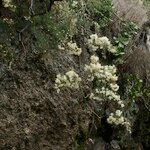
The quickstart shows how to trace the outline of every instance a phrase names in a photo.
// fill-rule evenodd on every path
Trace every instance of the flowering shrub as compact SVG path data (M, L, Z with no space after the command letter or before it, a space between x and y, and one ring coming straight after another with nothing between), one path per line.
M74 43L71 41L72 42L68 42L67 44L69 51L70 54L79 55L80 55L82 51L81 48L78 47L76 43Z
M122 115L122 111L118 110L116 110L115 114L113 113L110 114L109 118L107 118L107 120L110 124L114 124L113 123L117 125L122 124L123 124L124 120L125 120L123 116Z
M74 9L78 4L78 1L74 0L71 5Z
M118 91L119 87L115 82L117 81L118 77L116 75L116 68L113 64L113 66L104 65L104 66L99 63L99 59L96 55L92 55L90 59L91 59L91 61L90 65L85 65L85 70L88 74L89 80L94 81L92 80L96 79L96 82L101 85L101 87L99 86L94 89L94 93L93 94L92 92L90 97L93 99L99 100L103 100L107 98L107 100L112 100L117 101L123 108L124 106L124 105L122 101L120 100L120 96L115 93Z
M127 131L129 131L131 134L131 125L130 124L124 116L123 118L123 112L120 110L116 110L115 113L111 113L109 117L107 118L107 122L111 124L120 125L124 125L126 127Z
M90 76L88 76L91 81L95 80L96 82L96 84L90 96L91 99L103 102L109 101L110 103L112 102L116 102L121 110L124 106L125 106L123 102L120 98L120 95L117 94L119 87L116 83L116 82L118 78L116 74L116 67L113 65L102 65L99 63L99 59L96 55L92 55L90 59L91 59L91 63L89 65L85 65L85 70L88 74ZM125 126L130 133L130 124L127 120L126 122L127 119L123 117L122 111L120 110L116 110L115 114L113 113L107 118L108 123L116 125L125 125Z
M38 84L46 90L44 84L47 80L50 72L59 69L60 66L63 71L68 65L69 67L72 63L78 71L83 68L83 64L88 56L88 51L84 50L83 60L76 58L69 57L69 56L59 59L62 55L57 50L57 46L62 41L66 41L58 48L64 50L69 54L79 56L83 51L75 41L79 41L82 47L84 47L84 43L87 36L92 32L98 33L96 34L92 34L87 41L87 45L93 54L93 53L97 52L100 57L92 55L90 64L85 65L85 70L88 74L88 78L94 85L88 88L90 84L83 82L82 91L77 90L81 96L76 100L81 100L81 107L73 110L79 115L90 114L87 110L91 109L90 113L95 114L86 117L91 119L89 138L92 131L93 125L100 131L103 127L99 124L100 118L102 118L101 123L105 126L106 132L98 135L103 136L109 136L104 134L109 130L106 125L105 119L107 118L108 123L119 127L124 125L128 131L131 131L131 126L127 118L136 125L142 120L144 125L148 122L147 118L148 114L147 107L149 103L141 91L142 91L137 81L133 81L131 77L132 82L128 81L129 77L119 82L120 86L117 83L118 78L116 68L112 63L113 62L118 63L118 56L123 54L125 48L130 40L131 36L137 32L136 26L130 23L124 23L127 25L120 25L120 19L116 16L117 20L111 20L112 12L111 0L58 0L50 1L51 7L48 1L30 1L30 3L26 1L2 0L2 4L3 4L1 13L2 21L0 21L1 30L2 37L0 46L1 50L0 58L2 63L2 72L8 69L11 70L19 68L18 62L23 63L23 68L39 70L37 76L43 74L38 78L42 81ZM81 81L81 79L77 73L72 70L64 74L58 74L55 81L55 88L58 93L64 88L79 89ZM106 37L100 37L98 32L117 36L112 42ZM82 131L80 128L87 128L88 122L85 120L86 127L82 123L82 117L79 116L79 136ZM85 98L89 99L88 95L84 95L91 90L90 97L92 99L93 105L88 105L88 100L86 104L84 104ZM113 22L109 24L109 21L115 21L120 27L109 30L110 26ZM118 141L117 133L113 132L110 137L113 137L110 142L111 144L116 136ZM72 117L68 118L68 112L65 112L68 123L72 121ZM118 34L114 33L114 35L106 32L114 30L118 30ZM144 127L139 124L140 129L147 129L143 132L148 131L148 125ZM3 144L7 145L5 148L6 150L11 141ZM148 133L143 133L144 136L138 135L142 139ZM133 149L131 148L125 148L120 143L122 149ZM146 92L146 98L150 95L147 90ZM65 98L69 93L64 93ZM51 69L52 65L57 68ZM58 65L62 63L65 67ZM80 108L85 109L80 112ZM70 111L69 115L74 115ZM75 145L80 145L77 141ZM73 120L77 120L73 116ZM71 132L76 136L75 132ZM78 141L82 141L80 137ZM119 137L121 132L119 130ZM99 63L99 57L101 60ZM33 66L31 66L34 60ZM17 81L15 84L19 84ZM84 136L86 141L86 136ZM69 138L73 139L74 137Z
M13 6L12 0L3 0L3 6L6 8L11 8L9 9L13 10L17 7L14 5Z
M12 2L12 0L3 0L3 4L5 8L9 7L13 7Z
M90 58L91 62L89 65L85 65L85 68L84 68L87 73L88 71L88 76L90 81L93 81L95 77L97 77L101 74L99 74L102 70L102 66L99 62L98 63L99 59L96 55L92 55Z
M56 79L55 82L55 88L57 91L57 93L59 93L61 88L66 87L74 89L78 89L79 88L79 84L81 80L81 78L77 75L79 74L75 73L72 69L71 71L69 71L64 75L62 75L58 74Z
M90 40L89 38L87 43L90 50L94 52L98 50L99 49L107 50L108 51L112 53L116 53L116 49L111 45L111 43L107 37L98 37L98 35L97 34L94 34L90 35Z
M69 42L65 45L64 43L63 46L59 45L58 48L62 50L66 50L69 54L76 55L80 56L79 55L81 54L82 50L82 49L78 47L76 43L74 43L71 41Z
M88 76L88 80L93 81L95 81L95 86L92 91L90 95L90 99L97 100L95 101L108 102L118 104L119 109L114 112L116 113L111 113L109 117L107 119L108 123L116 125L124 125L129 132L131 131L130 127L130 123L127 120L123 115L122 110L125 106L123 102L117 92L118 92L119 87L117 84L118 77L116 74L116 67L113 65L103 65L99 63L99 57L93 54L90 58L90 65L85 65L84 69L86 73L87 71ZM60 88L65 87L67 87L77 89L79 88L79 83L81 79L74 71L70 71L63 75L58 74L55 83L55 90L56 88L58 93L60 92ZM94 51L95 51L100 48L104 50L105 49L109 50L110 52L116 52L114 51L110 51L112 46L108 38L106 37L98 37L97 34L93 34L88 41L88 46ZM78 48L77 44L72 42L68 42L66 46L63 47L59 45L59 49L61 49L65 50L65 48L64 47L68 48L68 53L78 55L80 55L82 51L81 48Z

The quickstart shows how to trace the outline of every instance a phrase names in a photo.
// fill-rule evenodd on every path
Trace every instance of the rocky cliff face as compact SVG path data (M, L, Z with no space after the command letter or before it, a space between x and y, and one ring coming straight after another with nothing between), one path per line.
M54 84L57 73L64 73L73 67L82 76L84 75L82 71L85 63L87 63L89 55L84 47L84 52L81 57L69 55L65 52L58 50L58 44L56 35L57 31L68 28L68 26L63 28L63 21L57 29L58 22L54 25L50 18L52 12L46 13L49 15L46 19L44 9L39 9L49 5L42 1L33 3L34 15L36 14L33 26L29 13L30 10L28 9L31 4L25 1L13 1L13 6L11 1L3 1L0 12L1 17L0 24L0 82L0 149L7 150L12 149L17 150L22 149L35 150L33 149L46 150L65 150L73 149L81 130L86 135L88 129L89 119L91 113L82 101L85 101L85 96L89 89L86 87L82 87L80 91L65 90L58 94L54 88ZM82 39L78 38L78 43L81 47ZM56 22L57 12L53 18ZM89 83L83 84L88 86Z
M75 69L79 71L84 63L87 62L88 55L86 51L84 52L84 56L82 56L79 64L79 58L70 56L68 56L64 53L59 52L55 52L57 50L50 50L54 52L47 53L45 56L41 56L41 58L37 58L24 63L23 65L22 61L14 62L12 67L10 68L2 63L1 62L0 71L0 101L1 99L0 106L1 127L0 132L1 136L0 141L0 149L39 149L44 150L48 149L55 150L66 150L72 149L75 140L80 127L87 132L90 113L88 109L85 107L83 102L85 97L85 90L83 87L81 91L73 91L67 90L58 95L53 87L54 87L54 83L56 74L60 72L64 72L73 65Z
M76 33L73 25L76 18L73 18L77 10L75 6L75 12L70 11L67 4L62 4L67 11L60 12L59 9L63 9L57 5L48 11L49 1L36 1L32 7L32 2L24 1L19 1L13 0L14 7L11 5L8 7L1 6L0 15L0 20L0 73L0 149L5 150L74 150L78 149L78 144L82 145L82 149L98 150L101 149L116 149L120 148L116 141L110 141L113 133L112 127L106 122L106 118L101 118L105 120L102 126L101 122L104 120L98 119L95 122L91 102L87 99L87 95L91 92L92 84L88 81L84 71L84 66L89 63L90 53L86 46L84 37L83 36L88 37L90 33L96 32L95 18L99 19L98 15L93 12L91 16L95 17L92 21L86 16L90 12L86 11L85 16L80 14L83 10L79 10L78 13L79 20ZM83 80L82 81L80 90L63 89L58 95L54 88L55 78L58 73L65 73L73 67ZM82 48L82 52L81 56L76 56L68 55L65 51L61 51L57 48L60 41L59 36L62 40L68 33L68 29L70 32L70 36L74 35L72 39ZM123 0L121 4L119 2L114 0L114 4L119 16L123 15L131 8ZM118 27L112 22L101 30L100 34L108 35L112 38L114 34L113 32ZM147 18L144 10L141 11L138 19L131 15L133 10L127 14L126 19L134 19L141 25ZM95 134L96 130L101 130L97 133L99 137L93 140L87 139L90 134ZM104 24L106 24L109 19L104 18ZM110 30L113 24L114 30ZM92 122L95 125L91 128ZM89 21L85 22L85 17ZM124 8L126 4L128 6Z
M143 1L141 0L118 0L120 1L116 0L113 0L114 7L119 17L120 17L126 20L130 20L137 23L140 26L146 21L148 20L147 12L144 7L143 5Z

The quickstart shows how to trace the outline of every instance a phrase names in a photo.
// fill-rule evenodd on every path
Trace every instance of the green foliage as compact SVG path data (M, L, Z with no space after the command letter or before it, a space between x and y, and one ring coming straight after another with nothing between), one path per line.
M144 0L144 4L149 10L150 6L150 1L148 0Z
M57 52L59 43L65 40L72 39L73 35L84 33L88 34L84 36L88 36L89 30L93 23L97 24L101 29L107 26L112 19L113 11L112 0L89 0L83 1L83 5L80 4L80 0L77 5L73 6L73 0L65 1L57 1L53 5L50 12L48 9L49 1L48 0L41 2L35 1L33 8L34 13L31 16L31 12L29 10L29 4L24 0L21 5L16 2L16 10L9 10L7 14L0 20L0 31L1 37L0 42L0 57L1 61L9 64L12 60L16 60L16 55L20 56L23 52L25 54L27 53L26 57L30 56L30 54L42 54L48 51L52 53L53 48ZM142 83L139 79L134 76L130 75L123 75L123 77L120 82L121 82L119 91L122 99L126 104L124 112L126 118L129 118L132 123L136 120L139 109L137 104L139 99L143 99L145 107L149 109L150 103L150 94L149 89L142 89ZM133 36L137 34L138 28L133 22L129 21L130 22L122 22L121 31L118 36L113 38L113 44L117 50L116 56L114 56L110 53L108 57L106 56L108 60L103 61L101 57L102 64L109 62L108 64L112 64L114 59L119 56L121 61L123 61L121 57L124 52L124 50ZM86 139L88 134L81 131L76 137L77 145L83 149L84 149ZM101 107L106 107L107 111L108 106L97 105L94 103L96 105L95 110L97 109L96 113L103 115L105 115L105 110ZM93 84L93 88L101 88L103 84L99 83L99 84L94 81ZM142 124L143 129L144 128L148 127L144 124ZM140 114L144 116L144 112ZM147 5L150 2L147 0ZM104 105L108 105L107 103Z
M124 112L124 116L125 116L129 119L132 126L132 134L133 132L135 127L134 125L138 117L139 109L139 105L138 107L139 99L140 101L143 94L143 83L140 79L133 75L129 74L123 74L119 85L120 86L120 90L119 91L122 98L125 104ZM124 133L121 130L116 133L118 140L123 150L124 149L130 149L135 147L135 142L133 138L127 134L123 134Z
M112 0L88 0L87 3L87 9L89 12L89 13L95 22L96 22L101 26L99 27L103 27L107 25L110 20L111 22L112 16L112 11L113 13L112 4Z
M45 50L48 48L44 48L49 45L49 47L54 48L55 48L59 45L57 44L67 36L65 35L68 35L70 31L69 32L69 27L70 25L67 19L65 20L64 18L60 18L60 20L62 21L58 22L59 20L56 19L57 15L50 12L42 16L35 16L33 19L33 23L32 30L34 34L36 39L37 39L36 43L37 47L37 50L39 47L42 51L42 47L44 51Z
M125 89L124 98L125 98L127 102L127 106L126 111L128 118L130 118L130 119L134 125L132 131L133 129L133 134L135 131L138 136L136 138L136 142L143 142L143 145L148 146L150 138L147 133L149 133L150 130L149 129L148 123L150 120L150 96L149 87L147 87L147 88L143 86L143 82L139 79L136 77L132 75L127 75L126 78L127 78L125 86L126 87ZM127 144L128 146L130 145L128 144ZM140 127L140 132L139 130ZM134 143L129 143L132 144Z
M130 21L126 22L123 22L123 24L121 28L121 32L119 33L117 37L114 37L113 42L113 44L117 47L118 55L124 53L124 50L129 43L129 42L133 36L135 36L137 34L138 28L136 24Z
M129 119L133 118L131 119L135 118L135 116L138 110L136 102L141 98L143 93L142 92L142 80L141 80L135 76L133 75L125 74L124 77L125 82L123 86L124 90L122 90L123 93L122 94L127 104L126 111L128 115L131 115L127 117L131 118Z

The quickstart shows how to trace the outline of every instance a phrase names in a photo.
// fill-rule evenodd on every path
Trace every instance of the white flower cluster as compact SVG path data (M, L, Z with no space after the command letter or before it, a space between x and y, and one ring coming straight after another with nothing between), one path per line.
M90 58L91 62L89 65L85 65L85 68L84 68L87 73L88 71L88 76L89 80L93 81L94 79L94 78L98 77L102 74L103 70L103 66L99 63L99 59L96 55L92 55Z
M73 1L71 6L74 7L76 7L78 5L78 1L75 0Z
M13 8L16 6L12 5L12 0L3 0L3 4L5 8L9 8L7 7Z
M89 75L89 77L92 82L94 79L97 84L96 87L94 87L93 91L90 96L91 99L99 101L103 101L116 102L120 108L120 110L116 110L115 114L113 113L111 113L111 114L108 119L107 118L108 123L118 125L124 125L128 131L131 131L130 123L127 121L126 121L127 119L123 117L123 115L121 109L125 106L119 95L117 93L119 87L116 82L118 79L117 75L116 74L116 67L113 65L102 65L99 63L99 59L96 55L92 55L90 59L91 61L91 63L90 64L85 66L85 70Z
M122 108L125 106L123 102L120 98L120 95L117 94L116 91L111 90L107 88L101 87L103 88L99 89L98 88L93 91L93 93L91 93L90 98L95 100L102 101L106 100L110 101L114 101L117 102L118 105ZM117 84L114 85L119 86ZM118 86L117 88L119 88Z
M122 111L120 110L116 110L115 114L113 113L110 114L109 118L107 118L107 122L111 124L117 124L115 125L123 124L125 120L123 116L122 115Z
M116 53L116 49L112 46L108 38L106 37L98 37L98 35L96 34L92 34L91 36L90 34L90 39L88 39L88 43L87 41L88 46L90 49L90 50L95 52L96 50L100 48L101 49L106 49L110 52L112 53Z
M85 71L87 71L89 75L90 80L94 80L92 79L97 78L99 80L101 80L101 82L111 82L113 83L117 81L118 79L118 77L116 75L116 68L113 64L112 66L110 65L106 65L102 66L99 62L99 58L95 55L92 55L90 58L91 62L90 65L85 65ZM117 87L113 85L115 84L111 84L111 86L113 89Z
M78 47L76 43L74 43L71 41L69 42L65 45L64 46L58 45L58 48L62 50L66 50L69 54L76 55L80 56L79 55L81 54L82 50L82 49Z
M91 62L90 65L85 65L85 71L87 71L89 75L90 80L93 80L95 78L99 80L102 80L100 81L105 83L107 82L111 82L113 83L117 81L118 77L116 75L116 68L113 64L112 66L110 65L106 65L102 66L99 62L99 58L95 55L92 55L90 58ZM114 87L114 84L111 84L111 86L113 89L116 88L116 84Z
M79 84L81 81L81 79L77 73L76 73L72 70L70 71L69 71L64 75L62 75L58 74L56 79L55 82L55 88L57 91L57 93L59 93L61 88L64 87L73 88L74 89L78 89L79 88Z
M5 18L2 20L9 24L14 24L14 20L12 19Z
M122 111L120 110L116 110L115 113L111 113L109 117L107 118L107 122L111 124L120 125L124 125L126 127L127 131L129 131L131 134L131 126L129 122L127 120L123 115Z
M79 57L80 53L81 55L82 49L78 47L76 43L74 43L71 41L72 42L68 42L67 44L69 51L70 54L78 55Z
M91 59L91 61L90 65L86 65L85 68L85 70L88 74L89 79L92 81L95 79L98 80L96 81L102 85L102 88L99 87L95 88L91 94L90 98L93 99L101 101L102 100L106 100L115 101L122 107L124 107L124 105L120 97L117 93L119 87L116 83L116 82L118 79L117 75L116 74L116 68L113 64L112 66L104 65L104 66L99 63L99 59L96 55L92 55L90 59Z

